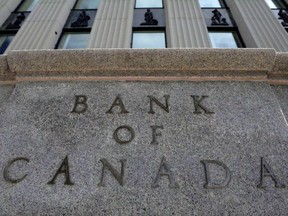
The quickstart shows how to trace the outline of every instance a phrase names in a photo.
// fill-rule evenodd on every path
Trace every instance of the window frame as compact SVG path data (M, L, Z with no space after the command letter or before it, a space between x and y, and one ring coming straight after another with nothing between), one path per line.
M133 49L166 49L167 47L167 39L166 28L164 27L157 27L151 28L147 27L145 28L141 28L137 27L139 28L133 28L132 30L131 41L130 48ZM144 48L146 47L140 48L134 48L133 45L133 41L134 33L137 32L149 33L158 32L163 32L164 34L164 38L165 42L164 40L165 47L161 48Z
M79 0L76 0L75 4L74 5L72 10L98 10L100 4L102 0L99 0L99 2L97 8L92 8L86 9L80 8L76 8L77 3L78 5Z
M220 7L212 7L214 6L206 7L201 7L200 1L202 0L198 0L200 8L203 9L209 9L216 8L214 9L226 8L227 9L228 8L226 2L222 0L218 0L218 1L220 5Z
M61 34L56 44L54 49L61 50L68 50L70 49L66 49L58 48L58 47L64 34L69 33L88 33L90 37L91 29L92 28L85 28L87 29L79 28L74 28L72 29L63 29ZM87 46L84 48L80 48L78 49L83 49L87 48ZM88 42L89 42L88 40L87 44L88 46Z
M34 7L32 10L28 10L24 11L23 10L19 10L25 2L27 0L22 0L16 8L14 12L29 12L33 11ZM40 3L38 2L41 0L35 0L38 1L36 4Z
M208 28L208 34L211 33L215 32L216 33L232 33L233 36L237 47L233 49L242 48L246 48L246 46L244 42L238 29L236 28ZM223 49L220 47L213 47L211 38L209 34L209 39L211 43L212 47L218 49L216 48ZM222 48L226 49L224 48L228 49L230 48L224 47Z
M2 54L0 51L0 56L3 55L13 40L16 34L14 31L7 31L3 32L0 32L0 37L3 36L8 36L6 37L13 36L12 40L10 42L3 52ZM0 45L1 48L2 46L5 41L1 44Z
M287 9L288 6L287 3L282 0L271 0L271 2L276 6L274 7L270 7L267 1L268 0L265 0L265 2L267 5L271 10L280 9Z
M57 42L55 45L54 49L64 50L66 49L58 48L62 39L64 35L64 34L71 33L71 34L76 33L87 33L89 34L89 38L87 42L87 45L88 45L92 28L94 20L93 21L91 25L88 25L88 27L84 26L80 27L79 26L75 27L68 27L66 26L68 22L69 24L69 18L72 12L75 11L86 11L84 12L91 11L95 11L95 18L97 15L98 7L94 9L93 8L89 9L81 9L75 8L78 2L78 0L75 3L73 8L71 9L69 14L67 18L61 33L60 37L59 37ZM99 0L99 6L102 0ZM80 49L84 49L88 47L86 46L85 48L78 48ZM68 48L67 50L69 50Z
M162 7L137 7L137 1L142 1L140 0L135 0L134 7L134 9L164 9L164 0L161 0Z

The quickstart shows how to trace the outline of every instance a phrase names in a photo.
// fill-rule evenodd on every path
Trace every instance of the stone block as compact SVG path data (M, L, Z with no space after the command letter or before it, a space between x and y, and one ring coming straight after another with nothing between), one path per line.
M286 85L274 85L270 86L272 87L278 99L278 101L281 107L282 114L285 115L287 121L288 119L288 86Z
M7 60L7 55L0 55L0 81L12 80L15 79L15 74L10 71Z
M7 101L11 95L13 91L15 86L13 85L4 84L0 84L0 109L4 104Z
M8 58L9 64L12 71L17 72L17 77L79 77L127 77L131 76L140 77L194 77L224 77L229 78L240 77L250 79L265 79L267 72L271 70L273 66L276 52L272 49L175 49L158 49L154 50L148 49L87 49L85 50L59 50L29 51L13 51L9 53Z
M286 215L288 210L288 189L283 187L288 185L287 152L288 128L274 93L268 83L258 82L85 82L61 82L22 82L17 85L8 103L3 106L0 113L0 169L1 173L0 178L0 215L170 215Z
M281 80L283 81L288 79L288 53L276 53L276 57L275 61L274 66L269 74L268 74L270 79L273 80Z

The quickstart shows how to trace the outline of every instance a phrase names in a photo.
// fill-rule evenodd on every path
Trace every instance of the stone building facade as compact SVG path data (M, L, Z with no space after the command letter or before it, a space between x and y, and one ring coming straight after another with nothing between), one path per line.
M218 215L287 215L288 209L288 43L288 21L287 0L101 0L0 0L0 216L29 215Z
M251 48L272 48L279 52L288 52L287 26L287 22L278 15L281 8L284 13L287 6L287 0L256 0L252 1L226 0L176 0L158 0L154 1L128 0L99 0L95 1L57 0L36 0L32 1L10 0L0 0L0 23L1 29L0 36L10 35L14 37L6 51L13 50L40 50L57 48L60 38L70 33L86 33L90 36L81 35L79 40L83 40L82 48L130 48L133 44L133 34L142 33L146 31L150 33L163 31L165 35L165 48L209 48L218 45L210 43L213 38L213 32L232 32L237 41L237 46ZM144 20L145 9L151 8L151 11L160 22L156 25L140 25ZM77 21L81 11L87 11L86 19L87 25L75 25L71 27L71 23ZM216 8L220 14L219 20L227 19L227 25L217 21L213 12ZM7 29L7 25L17 21L18 15L19 27ZM21 18L21 11L24 11L25 18ZM13 17L3 26L12 13ZM144 34L143 37L150 37Z

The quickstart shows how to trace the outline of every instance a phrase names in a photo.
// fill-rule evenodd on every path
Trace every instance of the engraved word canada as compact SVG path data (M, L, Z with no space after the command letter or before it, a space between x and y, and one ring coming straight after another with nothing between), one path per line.
M203 187L206 189L219 189L228 187L232 177L232 172L224 161L204 158L198 162L201 164L204 178L203 181ZM127 164L129 164L129 159L120 159L117 166L108 158L99 158L98 166L101 166L101 173L99 173L97 186L102 187L106 186L105 181L109 178L113 178L119 186L126 187L125 178L127 175ZM158 160L160 162L157 169L151 172L154 174L151 183L151 187L159 187L164 178L170 188L178 188L179 185L175 176L175 171L172 170L173 165L167 157L162 155ZM3 175L5 182L9 184L17 184L26 180L29 174L21 169L15 172L15 167L28 166L31 161L28 157L19 156L13 158L4 166ZM69 186L77 184L77 179L74 179L73 172L69 164L71 159L70 155L65 155L59 164L50 175L51 177L45 182L49 185L62 184ZM276 188L284 188L285 186L264 157L259 157L259 167L258 172L259 180L255 187L260 188L266 188L272 182ZM209 108L209 97L205 95L191 95L192 115L214 115L214 111ZM121 125L114 130L112 139L114 139L117 145L126 145L132 142L135 138L135 129L128 125ZM147 98L149 102L147 113L149 115L155 114L155 108L164 112L169 113L170 109L169 104L170 95L165 95L160 99L148 94ZM74 104L70 112L71 114L78 115L84 114L89 108L88 98L84 95L75 95ZM116 113L125 115L129 113L120 95L118 95L113 102L111 106L107 108L106 115L110 115ZM164 129L164 125L150 125L150 131L151 145L159 145L159 139L162 135ZM220 171L216 181L211 173Z

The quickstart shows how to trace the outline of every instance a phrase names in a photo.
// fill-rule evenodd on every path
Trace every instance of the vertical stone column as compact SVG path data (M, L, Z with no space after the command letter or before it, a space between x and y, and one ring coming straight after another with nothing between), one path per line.
M242 37L247 47L254 48L274 48L278 52L288 52L288 37L287 33L273 14L271 10L264 0L225 0L230 9L237 24Z
M165 0L166 17L167 37L168 47L175 48L190 48L211 47L211 43L209 37L207 28L198 0Z
M16 7L20 4L21 0L0 0L0 26L4 25L3 24L9 16L11 13L12 12L16 9Z
M23 50L46 49L54 49L56 43L60 35L61 35L62 29L70 12L72 7L74 6L75 0L40 0L38 4L31 13L22 26L14 38L7 50Z
M99 6L93 25L90 36L90 40L88 46L90 48L130 48L132 29L132 25L134 9L134 0L102 0Z

